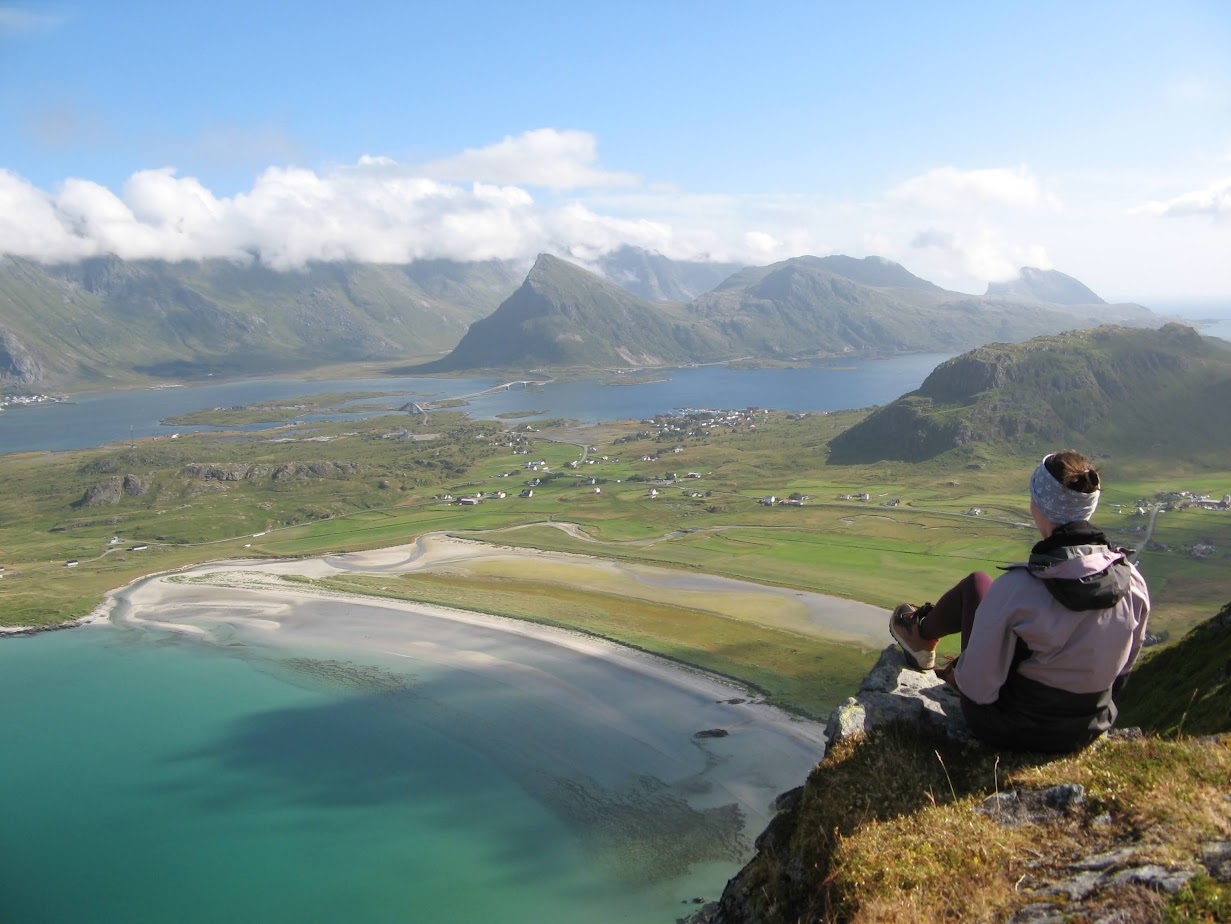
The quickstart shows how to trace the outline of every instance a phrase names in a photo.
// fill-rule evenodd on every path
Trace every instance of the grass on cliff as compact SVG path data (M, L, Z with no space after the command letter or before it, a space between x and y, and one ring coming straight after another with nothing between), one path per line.
M1231 922L1231 887L1200 873L1173 896L1126 884L1101 892L1083 908L1063 911L1066 898L1048 888L1075 875L1074 860L1116 850L1131 849L1133 866L1194 869L1202 846L1231 836L1231 602L1180 641L1144 657L1120 698L1121 726L1140 725L1146 734L1111 736L1074 755L1059 756L998 751L978 744L957 745L916 724L890 724L837 744L814 771L791 805L774 819L743 886L766 903L757 909L765 922L836 922L1005 921L1025 905L1041 902L1060 905L1066 920ZM1069 784L1084 787L1083 801L1028 824L1009 824L983 801L999 793L1015 792L1020 802L1053 786Z
M1029 903L1064 900L1045 893L1047 884L1073 875L1068 865L1078 858L1130 845L1137 864L1192 865L1202 843L1231 836L1231 809L1225 796L1231 775L1231 737L1205 741L1151 737L1109 740L1068 758L994 751L975 745L964 748L937 740L919 726L888 725L839 744L814 771L794 806L776 818L744 885L769 903L758 910L766 922L931 922L1003 921ZM1223 921L1231 911L1231 889L1200 875L1182 893L1168 898L1137 886L1123 886L1115 895L1116 920L1162 920ZM977 811L989 796L1015 790L1020 796L1066 783L1085 787L1084 802L1031 825L1002 823L995 810Z
M1213 734L1231 729L1231 601L1214 618L1197 626L1182 639L1174 644L1147 652L1116 700L1121 710L1120 725L1155 729L1158 733L1172 736Z

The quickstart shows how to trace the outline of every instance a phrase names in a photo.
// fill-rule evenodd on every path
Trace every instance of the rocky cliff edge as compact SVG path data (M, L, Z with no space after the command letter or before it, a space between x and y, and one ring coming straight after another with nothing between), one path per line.
M1064 757L993 751L968 736L957 695L931 674L908 669L897 647L887 648L863 682L858 693L835 709L827 724L828 752L804 785L778 798L775 818L757 840L755 857L727 886L721 898L685 920L698 924L770 924L774 922L992 921L1029 924L1231 919L1231 736L1163 739L1136 730L1118 731L1079 754Z

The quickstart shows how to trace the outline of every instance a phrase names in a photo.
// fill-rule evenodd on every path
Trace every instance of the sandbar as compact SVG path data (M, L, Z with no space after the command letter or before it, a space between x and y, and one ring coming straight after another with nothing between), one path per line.
M292 580L350 573L397 575L418 568L531 556L562 564L599 561L567 553L529 551L430 534L406 546L300 560L220 562L142 579L110 595L106 618L121 631L176 636L182 643L212 645L222 654L250 658L300 684L350 684L344 692L386 704L396 696L414 720L456 738L499 767L605 851L632 856L626 845L647 816L676 820L682 832L708 831L707 835L664 838L657 850L687 849L699 853L670 861L675 867L744 861L755 837L772 816L774 798L799 784L824 754L823 726L777 710L725 679L595 637L502 617L378 597L334 593ZM704 576L640 566L626 566L639 582L678 582L678 588L795 594L722 578L711 586Z

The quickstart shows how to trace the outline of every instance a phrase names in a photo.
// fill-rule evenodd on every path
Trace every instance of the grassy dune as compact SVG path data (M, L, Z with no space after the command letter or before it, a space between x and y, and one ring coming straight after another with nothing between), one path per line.
M765 695L769 701L789 710L821 718L848 694L867 670L869 654L857 647L771 625L755 614L731 615L733 601L690 599L690 605L675 605L655 598L655 594L630 595L613 590L599 591L560 581L433 573L421 573L396 577L346 576L316 582L326 589L363 593L500 615L593 634L737 680Z

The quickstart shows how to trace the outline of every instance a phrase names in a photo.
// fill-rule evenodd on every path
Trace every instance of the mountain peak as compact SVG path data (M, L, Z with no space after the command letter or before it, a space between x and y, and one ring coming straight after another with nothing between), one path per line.
M1008 281L989 284L986 295L992 297L1016 298L1049 303L1078 305L1105 304L1104 300L1083 284L1074 278L1054 270L1047 270L1022 266L1017 277Z
M898 263L880 256L869 256L861 259L839 254L818 258L808 258L811 264L866 286L878 288L905 288L932 291L942 291L940 287L911 273Z

